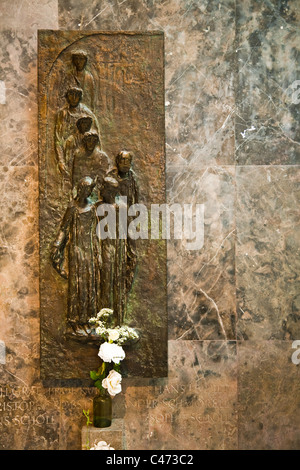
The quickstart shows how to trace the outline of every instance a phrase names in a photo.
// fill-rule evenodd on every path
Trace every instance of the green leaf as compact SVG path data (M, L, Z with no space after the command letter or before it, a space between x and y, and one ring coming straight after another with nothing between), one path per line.
M98 380L93 384L100 390L102 390L103 389L102 384L102 380Z
M99 369L99 375L101 375L101 376L105 374L106 369L106 365L104 361Z
M95 371L90 371L90 376L93 381L94 379L94 381L99 379L99 373Z

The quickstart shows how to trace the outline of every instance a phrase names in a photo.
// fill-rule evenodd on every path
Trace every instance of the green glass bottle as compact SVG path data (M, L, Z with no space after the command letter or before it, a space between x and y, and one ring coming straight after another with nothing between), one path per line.
M105 391L100 391L98 396L94 397L93 402L93 423L94 427L100 428L109 427L112 421L112 399L105 389Z

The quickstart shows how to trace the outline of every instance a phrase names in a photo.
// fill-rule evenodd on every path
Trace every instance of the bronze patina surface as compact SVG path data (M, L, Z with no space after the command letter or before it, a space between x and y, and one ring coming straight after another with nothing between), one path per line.
M148 238L132 240L128 235L120 236L128 227L119 226L120 202L127 198L127 208L140 202L150 210L152 204L165 203L164 79L164 41L162 32L113 32L40 30L38 39L39 87L39 174L40 196L40 297L41 319L41 377L46 381L77 380L79 384L88 383L89 371L97 367L99 342L91 330L88 320L104 307L113 308L113 325L128 325L138 330L141 339L135 344L124 348L126 352L123 374L130 376L159 377L167 374L166 240L152 240L150 229ZM99 208L103 204L110 204L115 208L117 227L116 238L101 238L96 230L100 221ZM135 217L127 217L127 224Z

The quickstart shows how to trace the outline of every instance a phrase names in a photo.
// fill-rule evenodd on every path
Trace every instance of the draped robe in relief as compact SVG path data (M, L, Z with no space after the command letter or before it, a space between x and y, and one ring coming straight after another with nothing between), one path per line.
M102 277L102 291L105 298L108 299L108 306L114 310L116 317L116 323L122 325L126 317L126 307L128 295L134 278L137 260L136 245L135 241L129 237L122 239L117 235L115 240L107 239L103 241L103 260L106 266L109 266L109 270L104 271ZM115 203L117 224L119 219L119 207L118 202L121 197L127 196L127 209L132 205L138 203L138 189L131 169L125 177L117 176L118 188L110 188L110 199Z
M96 315L98 311L102 308L101 304L100 277L102 261L101 258L101 245L99 240L96 235L96 226L98 221L96 213L96 204L91 204L83 209L79 208L73 200L67 208L61 224L59 232L54 245L59 248L62 254L68 257L68 286L69 291L68 300L68 308L67 321L71 324L87 325L89 318Z

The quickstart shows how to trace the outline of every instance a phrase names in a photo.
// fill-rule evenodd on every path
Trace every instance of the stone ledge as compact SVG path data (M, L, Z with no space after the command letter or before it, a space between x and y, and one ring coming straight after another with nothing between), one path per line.
M104 441L116 450L126 450L125 436L123 419L113 419L111 426L104 428L97 428L93 426L84 426L81 431L81 436L82 450L88 450L89 448L94 446L94 444L100 441Z

